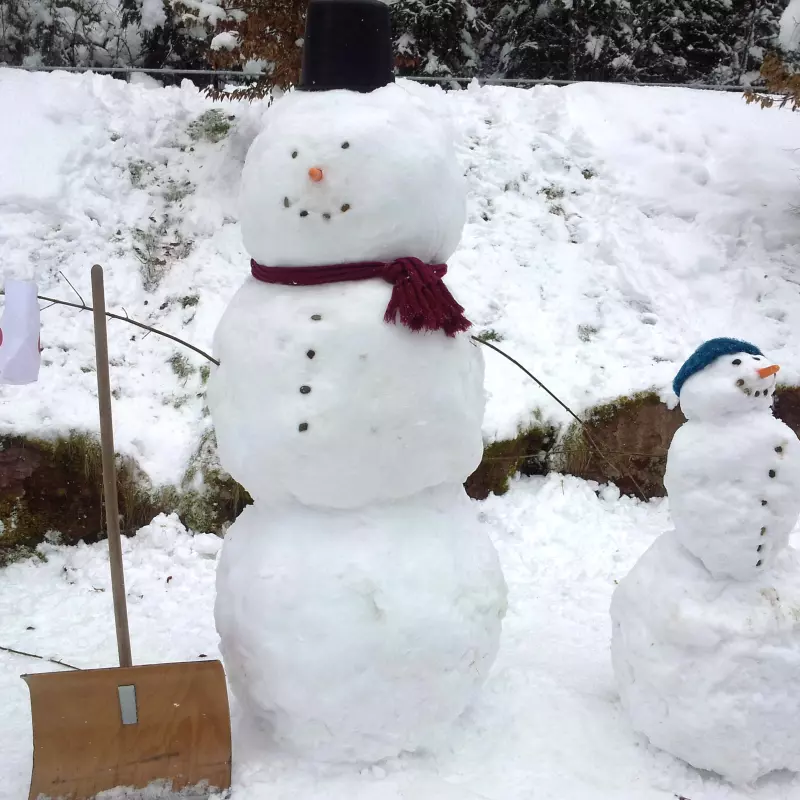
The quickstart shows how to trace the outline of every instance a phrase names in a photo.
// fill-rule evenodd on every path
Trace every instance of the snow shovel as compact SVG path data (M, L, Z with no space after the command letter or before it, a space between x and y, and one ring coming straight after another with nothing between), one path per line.
M186 791L181 797L200 797L214 789L228 789L231 777L231 740L229 706L224 672L220 661L210 661L132 666L120 538L102 267L96 265L91 269L104 491L113 598L120 668L23 675L31 694L33 729L33 769L29 800L88 800L103 791L121 787L142 789L154 784L161 790Z

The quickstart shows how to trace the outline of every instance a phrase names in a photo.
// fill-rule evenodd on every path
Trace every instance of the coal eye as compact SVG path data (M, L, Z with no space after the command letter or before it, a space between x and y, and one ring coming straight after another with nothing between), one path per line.
M761 359L760 357L754 356L753 355L753 360L760 361Z
M740 359L736 359L732 361L732 364L737 366L742 364L740 363L742 363Z
M298 157L298 151L296 150L291 153L293 159L294 159Z
M341 144L342 149L347 149L350 147L350 143L346 141Z

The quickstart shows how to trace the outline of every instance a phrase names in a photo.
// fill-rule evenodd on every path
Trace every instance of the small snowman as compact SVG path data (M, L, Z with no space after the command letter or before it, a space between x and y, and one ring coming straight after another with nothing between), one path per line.
M241 222L252 273L229 304L215 334L214 350L221 363L209 380L208 397L223 465L255 498L228 531L218 568L215 616L227 675L239 703L286 749L318 760L371 762L441 742L485 680L498 649L507 593L497 554L462 487L482 456L483 360L466 332L470 323L442 280L465 221L465 185L448 133L421 102L393 82L389 8L377 0L312 0L308 10L302 85L268 109L264 129L250 147L242 175Z
M659 537L616 588L612 602L612 659L623 705L635 728L655 745L699 768L714 771L734 783L748 783L775 769L800 770L800 560L788 540L800 514L800 443L794 432L771 414L778 367L751 343L724 337L706 342L682 365L673 385L687 421L677 432L670 447L665 478L674 528Z

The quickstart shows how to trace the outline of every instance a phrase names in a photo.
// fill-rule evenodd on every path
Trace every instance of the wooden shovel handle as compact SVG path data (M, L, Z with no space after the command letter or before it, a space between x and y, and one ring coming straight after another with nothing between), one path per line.
M132 662L121 546L112 415L105 305L103 269L100 265L93 265L91 272L97 377L105 508L115 620L120 667L131 667Z

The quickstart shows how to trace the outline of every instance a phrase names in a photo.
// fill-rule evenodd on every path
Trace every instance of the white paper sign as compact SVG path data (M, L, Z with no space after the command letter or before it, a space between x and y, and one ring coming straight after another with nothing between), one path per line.
M37 284L33 281L9 279L5 282L5 303L0 323L0 384L13 385L29 384L37 381L40 365L40 311L37 295Z

